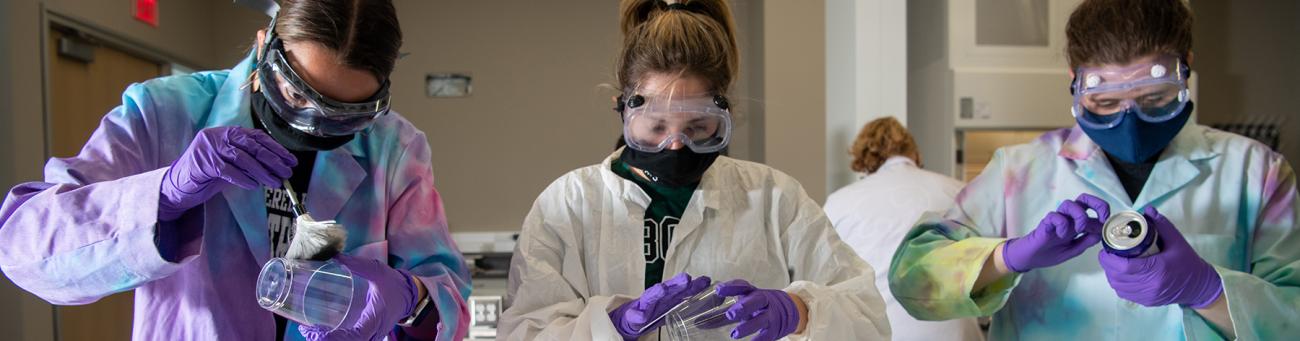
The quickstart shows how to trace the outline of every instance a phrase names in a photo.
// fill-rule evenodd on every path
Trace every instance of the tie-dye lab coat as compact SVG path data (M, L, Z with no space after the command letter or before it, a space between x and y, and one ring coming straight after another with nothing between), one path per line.
M23 183L10 191L0 212L0 270L17 285L56 305L86 304L113 293L135 289L134 340L275 340L276 328L272 314L256 305L254 287L258 272L271 255L264 189L244 190L232 186L176 222L201 225L201 235L175 235L157 221L157 206L162 175L202 128L224 126L253 127L246 85L252 66L251 57L230 70L155 79L130 86L123 95L123 104L107 114L77 157L51 159L46 165L44 182ZM467 332L469 277L464 261L450 238L441 200L433 182L429 147L424 134L395 112L379 118L372 129L340 148L318 153L305 203L313 216L337 220L349 230L345 253L380 260L418 276L434 298L440 324L435 326L440 340L458 340ZM194 254L175 263L165 260L160 253Z
M1050 132L1032 143L1000 149L980 176L959 194L956 207L943 216L923 217L905 239L892 261L889 280L894 295L913 316L929 320L994 315L989 339L1047 340L1061 338L1085 340L1108 339L1141 340L1220 339L1218 332L1192 309L1178 306L1144 307L1119 298L1108 284L1098 260L1099 245L1060 265L1006 277L979 292L970 292L985 260L1005 238L1025 235L1062 201L1088 192L1108 201L1113 212L1154 206L1174 223L1201 257L1215 266L1221 277L1235 332L1240 338L1271 340L1293 338L1300 334L1300 234L1296 230L1300 205L1296 190L1296 174L1282 156L1249 139L1188 123L1162 155L1136 201L1130 200L1103 153L1078 127Z

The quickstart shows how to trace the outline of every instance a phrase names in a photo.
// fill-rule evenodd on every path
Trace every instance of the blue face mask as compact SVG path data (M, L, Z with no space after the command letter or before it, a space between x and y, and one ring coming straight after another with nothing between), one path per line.
M1080 124L1081 129L1105 152L1111 156L1127 163L1141 163L1146 162L1166 148L1189 120L1190 114L1193 109L1193 103L1189 101L1175 117L1166 121L1153 123L1139 118L1137 113L1132 109L1106 118L1123 121L1111 128L1093 128L1086 124ZM1085 115L1094 120L1098 120L1100 116L1086 111L1076 119L1085 119Z

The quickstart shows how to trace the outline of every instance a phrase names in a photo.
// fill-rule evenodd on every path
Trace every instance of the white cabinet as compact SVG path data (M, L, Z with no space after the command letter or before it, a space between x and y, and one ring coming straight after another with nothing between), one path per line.
M1060 72L1050 73L1014 70L1000 71L989 71L953 72L951 80L953 95L946 99L952 105L945 119L952 119L956 128L973 129L986 129L990 128L1005 129L1011 128L1034 129L1070 126L1074 122L1069 110L1072 100L1068 86L1070 79L1064 65Z
M949 111L957 128L1017 128L1036 129L1070 125L1068 81L1068 65L1064 53L1066 44L1065 27L1069 15L1081 0L957 0L948 2L947 24L948 66L952 73L952 107Z
M1019 132L1048 130L1071 125L1068 65L1065 56L1065 26L1070 14L1082 0L949 0L909 2L908 123L918 141L927 168L959 177L963 174L959 152L968 131L1000 131L1019 136ZM971 154L967 159L978 160L985 156Z
M948 45L951 52L951 65L955 70L972 71L984 69L1009 70L1030 70L1042 72L1063 72L1066 64L1064 56L1065 38L1064 29L1070 13L1082 1L1078 0L958 0L948 2Z

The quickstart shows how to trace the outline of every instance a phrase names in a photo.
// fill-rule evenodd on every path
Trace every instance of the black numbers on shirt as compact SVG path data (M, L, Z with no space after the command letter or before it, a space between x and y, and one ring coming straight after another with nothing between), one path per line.
M643 254L647 263L654 263L663 261L672 238L672 234L679 222L679 217L664 216L661 221L657 222L652 219L645 219L643 234Z

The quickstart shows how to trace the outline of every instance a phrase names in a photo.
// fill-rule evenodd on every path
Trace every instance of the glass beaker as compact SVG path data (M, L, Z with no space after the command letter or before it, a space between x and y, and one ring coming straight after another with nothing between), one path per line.
M729 336L736 322L727 319L725 315L728 308L735 304L738 298L734 296L728 297L719 296L716 291L717 283L706 290L685 300L666 313L664 325L660 329L661 335L667 334L669 340L678 341L705 340L734 340Z
M349 316L349 308L354 298L363 299L369 285L363 280L353 276L350 270L335 261L317 261L296 259L274 258L269 261L260 272L256 288L258 304L263 308L300 324L321 327L330 330L337 329Z

